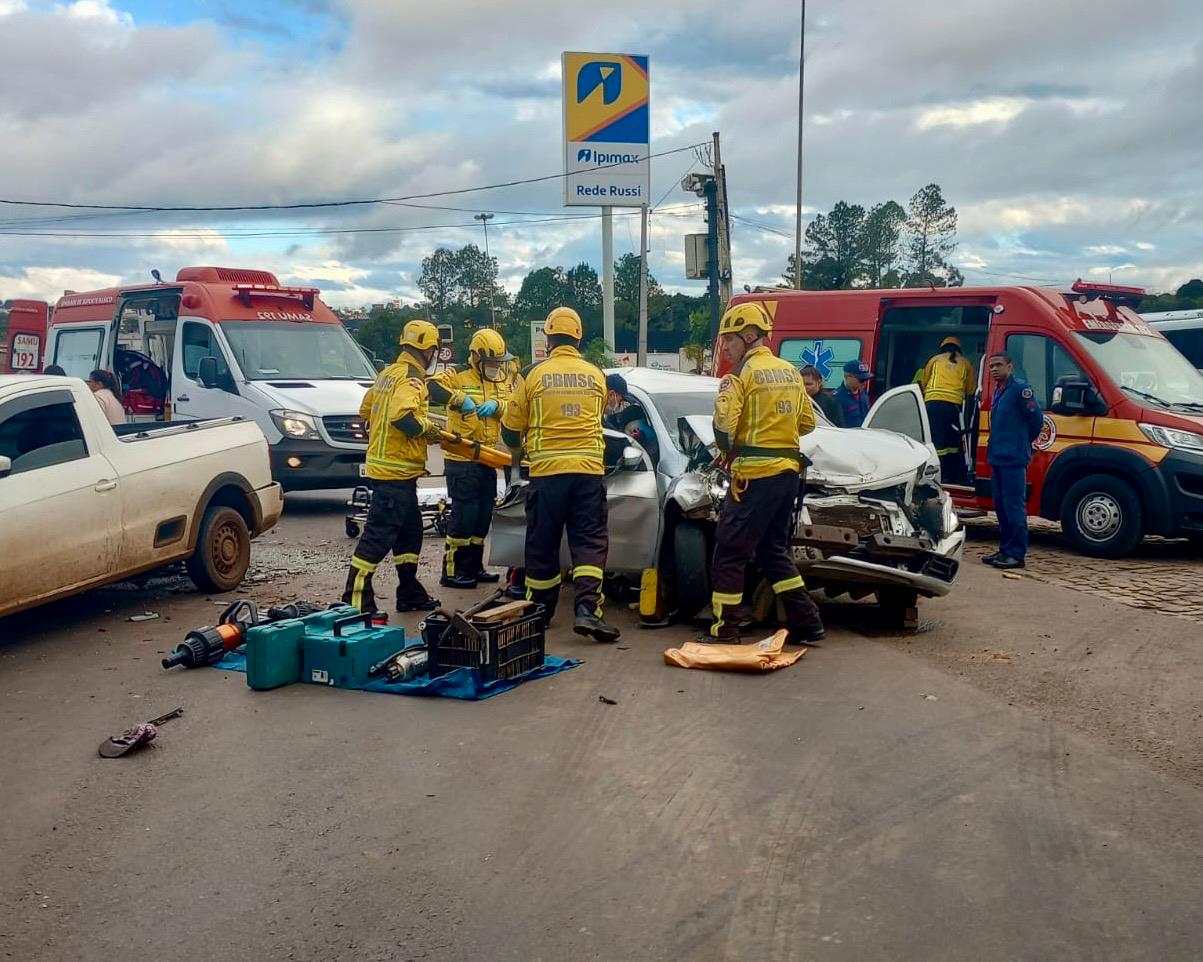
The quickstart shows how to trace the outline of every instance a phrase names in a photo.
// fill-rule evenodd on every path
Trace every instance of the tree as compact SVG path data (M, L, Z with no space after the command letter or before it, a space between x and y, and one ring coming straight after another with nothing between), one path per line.
M875 288L900 286L901 278L895 267L902 254L901 247L902 231L907 219L906 211L896 202L889 201L872 206L863 223L861 247L863 252L863 265L868 286Z
M399 353L399 339L405 323L416 318L425 318L427 313L421 306L416 304L411 306L405 305L399 308L388 308L373 313L360 327L354 335L358 342L375 357L386 362L391 362Z
M566 280L562 267L544 267L527 274L514 301L514 314L523 321L543 320L553 308L563 303L566 285Z
M497 264L495 258L488 256L472 243L458 250L454 256L456 296L470 307L487 306L490 302L490 295L494 296L495 301L497 290Z
M963 284L963 276L949 260L956 248L957 214L955 208L946 203L938 184L929 184L914 194L908 205L907 234L905 248L907 271L904 282L907 287L936 286L959 286Z
M433 254L423 259L421 267L421 273L417 283L436 320L443 321L450 305L457 302L460 285L460 267L456 253L446 248L438 248Z
M687 337L685 343L682 348L693 365L694 373L702 373L705 359L705 352L711 346L710 333L710 321L708 309L700 307L689 315Z

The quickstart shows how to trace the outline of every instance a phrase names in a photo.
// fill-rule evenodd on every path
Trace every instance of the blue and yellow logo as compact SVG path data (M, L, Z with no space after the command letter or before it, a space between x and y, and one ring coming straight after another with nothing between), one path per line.
M619 143L638 144L650 142L648 57L620 54L564 53L563 58L563 72L566 138L571 142Z

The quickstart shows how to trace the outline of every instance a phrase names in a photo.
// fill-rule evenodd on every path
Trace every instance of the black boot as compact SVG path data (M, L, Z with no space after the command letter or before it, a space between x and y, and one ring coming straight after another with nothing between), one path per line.
M439 599L432 597L416 577L417 566L409 563L397 566L398 577L399 581L396 597L396 608L397 612L430 611L439 606Z
M495 584L500 582L501 578L500 574L486 570L483 563L484 544L473 545L470 557L470 570L478 583L487 584Z
M818 608L805 590L801 588L785 592L780 596L785 610L788 632L786 643L812 646L816 645L825 638L825 631Z
M377 609L372 578L378 565L353 557L344 592L341 599L343 604L353 606L363 613L376 613Z
M592 636L596 641L608 643L618 640L620 636L620 630L610 626L584 603L576 606L574 626L575 633L585 636Z
M441 577L439 582L441 586L459 590L468 590L476 588L477 584L477 579L467 574L458 572L453 576L449 576L445 574Z

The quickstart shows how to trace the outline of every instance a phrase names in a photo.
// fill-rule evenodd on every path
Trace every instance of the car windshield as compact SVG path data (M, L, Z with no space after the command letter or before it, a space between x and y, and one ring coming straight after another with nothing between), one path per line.
M694 415L713 416L716 392L705 392L681 393L658 393L653 396L654 403L670 433L674 444L678 449L682 450L680 438L677 437L676 426L680 417Z
M1179 406L1190 408L1203 406L1203 377L1170 342L1162 338L1126 333L1095 331L1077 332L1082 345L1110 379L1131 397L1168 407Z
M315 323L225 321L220 326L231 347L236 361L244 376L251 380L303 379L308 380L374 380L375 372L360 349L341 324Z

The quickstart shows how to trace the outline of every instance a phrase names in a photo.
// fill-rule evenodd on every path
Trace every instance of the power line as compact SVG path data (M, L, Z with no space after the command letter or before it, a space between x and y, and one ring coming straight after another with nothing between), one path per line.
M94 210L174 212L225 212L335 208L355 207L467 194L564 179L570 176L622 166L626 162L600 165L570 174L565 172L480 186L391 197L323 202L312 202L272 205L268 204L220 206L160 206L125 204L112 205L35 201L0 198L0 204L16 206L47 207ZM692 150L706 145L702 142L647 155L649 160Z
M742 216L733 213L728 215L732 219L766 232L778 235L792 239L794 235L785 231L765 225Z
M303 237L350 234L379 234L464 229L477 229L477 223L463 223L354 228L294 228L275 230L248 229L244 230L220 230L213 228L188 232L164 230L152 231L22 231L0 228L0 237L116 238L213 239L215 234L222 239L251 239ZM518 227L596 219L592 216L568 215L527 220L496 222L491 225L495 228ZM695 203L665 209L660 212L684 216L680 211L700 207ZM618 212L615 217L637 217L638 209L627 212Z

